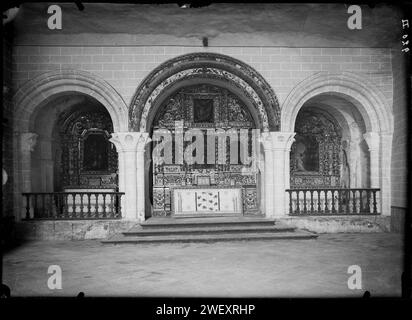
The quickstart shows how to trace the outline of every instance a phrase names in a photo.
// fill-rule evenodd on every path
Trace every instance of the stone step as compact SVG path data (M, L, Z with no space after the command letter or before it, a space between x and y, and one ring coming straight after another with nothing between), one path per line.
M253 218L237 217L208 217L206 218L176 218L178 219L170 218L151 218L140 224L143 229L149 229L160 228L164 229L169 228L192 228L203 227L234 226L274 226L276 221L269 219L251 217Z
M264 233L260 232L248 233L239 233L233 234L229 233L219 234L203 234L191 235L193 234L175 235L137 236L126 237L122 235L116 235L109 239L101 241L105 244L128 244L151 243L169 243L206 242L210 243L214 242L231 241L235 241L268 240L288 240L298 239L303 240L316 239L318 235L302 230L291 232L280 232Z
M227 225L207 225L192 227L157 228L147 229L137 226L123 233L124 236L128 237L135 236L174 235L191 234L195 235L200 234L221 234L225 233L229 234L242 233L249 233L292 232L296 229L295 228L286 226L262 225L235 225L229 224Z

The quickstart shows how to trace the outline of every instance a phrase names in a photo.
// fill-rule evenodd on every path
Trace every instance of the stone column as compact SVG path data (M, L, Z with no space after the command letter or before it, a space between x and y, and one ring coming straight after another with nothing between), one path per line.
M286 189L289 188L290 171L289 166L290 161L289 158L289 154L291 146L294 140L295 133L291 132L272 132L273 147L274 153L274 161L273 165L274 177L274 213L275 217L282 217L288 215L288 207L286 206L288 203L288 197L286 197Z
M150 142L151 140L148 135L148 133L141 133L141 134L138 140L137 147L136 161L136 165L137 173L136 171L137 187L137 208L136 206L137 219L142 223L145 219L145 193L146 195L145 188L146 187L145 180L145 151L146 143Z
M382 215L391 216L391 166L392 146L393 133L381 132L380 135L380 178L381 200L381 211Z
M26 132L28 133L20 133L20 156L22 183L22 192L31 192L31 154L34 150L34 148L37 142L38 135L36 133L32 133Z
M370 164L371 168L370 172L371 176L371 188L380 188L380 195L378 202L380 205L380 212L384 215L391 215L391 156L392 152L391 145L393 134L384 132L379 133L373 132L367 132L364 136L369 148L370 154Z
M129 220L135 220L144 221L144 167L141 162L144 164L144 145L148 140L148 133L142 132L118 132L112 134L112 138L110 140L116 147L119 158L119 191L125 193L122 203L123 211L123 218ZM142 215L142 207L143 209L143 220L141 219Z
M295 138L296 133L284 133L286 139L284 159L284 189L290 189L290 153L292 144L295 142ZM284 204L285 212L288 212L289 208L289 195L285 193L285 199Z
M273 193L273 147L272 138L270 132L263 132L261 141L263 145L264 153L264 175L265 173L264 182L265 202L264 206L265 212L265 216L268 217L273 218L274 214L273 209L274 204Z
M40 167L39 178L39 183L41 184L41 188L37 191L46 192L54 192L54 183L53 178L54 168L54 164L52 152L52 139L48 139L43 137L38 137L37 142L39 149L38 157L36 157L39 162Z
M380 152L380 138L378 133L374 132L366 132L363 136L368 146L370 155L370 184L371 188L380 188L380 174L379 170L380 166L379 164Z
M25 203L23 203L21 193L28 192L32 192L31 161L31 154L34 150L35 146L37 142L38 134L29 132L23 133L16 133L17 143L17 150L16 155L18 156L17 163L17 167L14 171L16 172L17 179L14 180L16 193L15 196L15 202L17 209L20 214L18 217L18 219L24 218L26 214L25 209Z
M289 186L289 154L295 133L287 132L264 132L262 135L262 141L265 153L265 213L267 217L281 217L287 215L287 208L286 204L287 200L285 196L285 191Z
M381 195L377 194L377 198L378 208L379 212L382 212L382 193L383 191L381 187L380 178L380 138L378 132L366 132L363 136L368 146L369 151L370 165L370 188L381 188Z

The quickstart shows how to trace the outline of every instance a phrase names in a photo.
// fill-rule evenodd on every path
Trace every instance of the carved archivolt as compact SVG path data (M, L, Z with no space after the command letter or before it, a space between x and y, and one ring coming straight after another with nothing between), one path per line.
M159 102L157 100L160 94L180 81L197 78L202 78L212 80L214 79L226 82L228 86L235 88L245 96L253 107L259 119L259 127L262 129L275 131L279 130L280 120L280 111L277 99L273 91L270 86L258 72L240 61L224 55L205 53L197 53L195 54L190 54L175 58L161 65L150 74L139 87L135 96L129 109L129 128L133 131L148 131L147 124L148 117L151 111Z

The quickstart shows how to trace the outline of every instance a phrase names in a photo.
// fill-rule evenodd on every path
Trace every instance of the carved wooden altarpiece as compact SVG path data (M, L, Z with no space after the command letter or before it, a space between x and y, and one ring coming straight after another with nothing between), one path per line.
M306 110L302 110L298 115L296 122L295 129L296 133L295 140L291 148L290 157L290 180L291 188L309 188L340 187L340 174L342 158L342 136L340 127L331 116L327 117L324 113Z
M118 176L117 172L118 168L116 148L109 142L110 134L113 130L112 122L107 112L79 110L75 112L65 113L59 119L61 146L62 150L61 167L62 189L109 189L116 190Z
M240 162L236 164L231 164L229 148L230 140L226 137L226 163L220 165L217 160L219 152L225 152L219 149L217 139L215 146L216 163L207 163L206 158L204 164L188 164L184 159L183 164L176 163L175 149L173 144L173 164L153 165L153 216L159 216L173 214L173 190L181 188L203 188L206 184L208 189L241 188L242 210L235 212L243 212L243 214L259 214L259 207L257 183L258 172L251 164L245 165ZM252 128L256 127L254 121L246 106L238 97L228 90L217 86L204 84L185 87L174 93L167 99L162 104L153 123L153 130L161 128L169 130L175 138L176 121L181 124L181 129L184 133L191 128L200 129L204 135L204 141L206 141L206 133L208 129L248 129L248 139L247 143L248 155L252 157ZM186 140L183 145L185 149L191 142ZM207 154L207 144L205 143L205 154ZM155 141L153 147L157 146Z

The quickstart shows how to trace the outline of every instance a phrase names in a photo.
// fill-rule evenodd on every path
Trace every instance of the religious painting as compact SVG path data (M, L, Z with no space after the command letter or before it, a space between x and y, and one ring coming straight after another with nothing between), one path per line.
M107 140L103 134L91 134L87 136L84 142L83 165L83 171L103 171L108 170L108 144Z
M297 172L315 172L319 171L319 148L318 144L316 140L313 136L297 136L296 139L295 154L294 152L295 158L295 167Z
M194 123L213 123L214 121L214 112L213 99L194 99L193 102L193 109Z
M197 179L197 184L200 185L210 185L210 176L198 176Z

